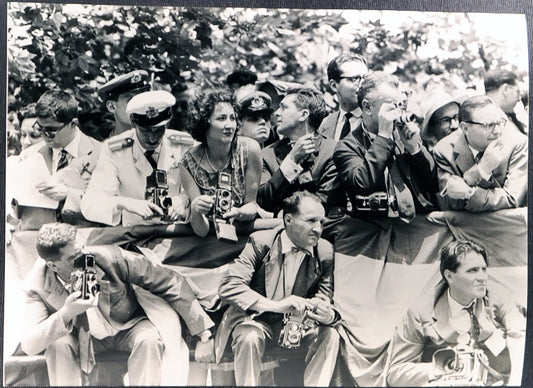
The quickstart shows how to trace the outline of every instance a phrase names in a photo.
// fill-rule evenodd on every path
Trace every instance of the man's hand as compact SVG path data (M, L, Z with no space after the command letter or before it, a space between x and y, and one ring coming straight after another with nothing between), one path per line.
M315 138L313 134L308 134L299 138L293 145L292 149L288 155L295 163L300 164L308 158L312 154L318 151L315 144Z
M254 202L250 202L240 207L233 206L228 212L226 212L223 216L224 219L231 219L233 218L240 221L247 221L255 219L257 215L257 204Z
M126 210L130 212L138 215L144 219L150 219L159 216L163 216L163 210L158 206L151 202L147 200L143 200L130 198L123 198L117 205L120 210Z
M420 130L418 126L415 122L409 122L399 128L398 132L401 140L404 145L406 151L411 155L415 154L420 150L420 146L422 142L420 135Z
M199 214L205 215L209 214L214 204L215 200L213 196L207 195L200 195L192 200L191 205L191 210Z
M311 311L308 312L308 316L318 322L326 325L330 324L334 321L335 317L335 312L333 309L329 298L324 295L319 294L310 300L314 306Z
M168 211L166 216L162 217L162 221L169 222L175 222L180 220L184 220L186 217L187 212L187 208L184 206L184 202L181 197L180 197L178 201L173 201L172 205L168 208Z
M66 185L59 183L55 182L52 180L47 180L49 181L40 182L35 185L35 187L40 193L45 195L50 198L57 201L61 201L65 200L68 194L69 189Z
M302 313L306 308L311 310L314 306L310 299L306 299L295 295L291 295L283 300L277 301L272 311L278 313L290 313L297 312Z
M98 304L99 296L98 292L94 297L91 293L89 296L89 299L81 299L81 291L76 291L68 296L65 301L65 303L62 308L58 311L64 322L66 326L72 319L88 310L90 308L96 307Z
M394 104L390 103L383 103L378 113L378 135L386 138L391 139L394 126L393 124L395 119L399 116L399 111Z
M481 159L478 164L478 167L488 174L493 173L491 172L501 164L504 157L503 153L501 152L503 148L503 144L501 138L499 138L489 143L489 144L485 150Z
M214 340L212 337L208 342L204 343L200 341L197 342L195 350L195 361L200 362L210 363L215 361L215 349Z
M445 188L442 194L447 196L452 199L460 200L465 199L472 189L461 177L454 175L449 179Z

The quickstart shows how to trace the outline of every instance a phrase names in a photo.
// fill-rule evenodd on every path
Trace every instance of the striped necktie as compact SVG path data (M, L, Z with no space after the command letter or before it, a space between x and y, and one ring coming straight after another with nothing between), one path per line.
M64 149L63 148L60 152L60 156L57 167L56 171L58 171L62 169L67 166L69 162L68 157L68 152Z

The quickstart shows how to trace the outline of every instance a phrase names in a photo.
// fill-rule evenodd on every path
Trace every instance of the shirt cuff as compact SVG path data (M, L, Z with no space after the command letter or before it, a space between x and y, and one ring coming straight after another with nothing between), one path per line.
M296 163L288 156L283 160L283 161L280 166L280 169L285 178L291 183L295 181L299 175L303 170L303 169L300 165Z
M482 167L478 166L478 171L482 179L489 181L492 174L492 172L486 172Z

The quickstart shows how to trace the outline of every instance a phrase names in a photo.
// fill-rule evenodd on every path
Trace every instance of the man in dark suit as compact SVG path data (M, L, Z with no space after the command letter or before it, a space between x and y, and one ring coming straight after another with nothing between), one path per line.
M322 122L318 130L323 135L337 141L343 138L359 125L361 121L361 110L358 105L357 94L362 81L368 73L367 63L365 58L355 53L346 52L339 55L330 62L327 69L328 81L330 86L338 100L339 109L328 115Z
M389 348L390 354L386 373L388 386L464 385L491 385L497 381L506 384L506 376L510 374L509 385L520 385L525 341L525 319L510 295L501 290L497 293L487 285L488 280L487 269L488 263L486 251L475 242L458 240L450 243L441 250L440 270L443 281L436 287L435 292L422 295L408 311L403 321L397 328ZM497 373L490 373L490 380L483 381L481 372L477 371L477 375L469 374L468 362L463 358L464 379L459 381L446 380L446 375L462 375L458 364L456 373L453 360L444 355L454 355L448 352L436 356L437 362L431 362L435 352L449 347L480 352L481 357L487 359L489 364Z
M428 212L434 209L432 194L437 191L434 160L422 143L418 127L405 110L405 96L399 89L399 83L396 77L380 72L374 72L367 76L359 88L358 99L362 112L362 123L346 137L338 143L334 153L334 160L338 173L335 188L328 199L329 217L351 210L359 216L400 217L409 222L418 212ZM351 203L346 206L345 191Z
M315 321L311 327L303 332L302 346L308 346L303 384L307 386L328 386L334 370L339 344L339 336L333 326L340 318L332 306L334 257L332 245L320 238L324 217L324 210L316 196L308 192L298 192L286 199L283 211L285 228L253 233L240 256L231 264L219 287L219 294L223 301L229 302L230 306L224 315L215 340L217 362L221 359L227 344L230 342L234 357L236 385L259 385L261 359L266 347L276 346L283 324L283 314L301 314L305 311L310 319Z
M76 228L67 224L56 223L43 225L37 239L37 250L40 256L27 278L27 300L25 317L27 321L27 329L21 342L21 349L30 356L45 352L50 384L79 386L82 382L82 371L88 375L94 365L93 350L117 350L130 352L128 363L129 384L134 385L160 385L162 358L165 346L159 332L143 311L132 286L138 286L166 300L185 322L191 333L199 338L196 349L197 360L204 361L214 361L214 343L209 330L214 324L203 310L186 279L171 270L153 264L143 255L123 250L115 246L95 246L82 249L76 240ZM84 258L83 254L94 255L94 267L100 290L95 294L89 293L87 300L80 298L81 293L72 287L71 277L79 258ZM181 364L174 368L185 368Z
M14 209L19 222L18 229L23 230L37 230L45 223L60 220L74 224L87 224L80 211L80 200L87 185L99 155L101 143L81 132L77 125L78 102L70 93L59 90L51 90L44 93L39 99L35 107L37 118L33 128L41 133L44 141L37 143L23 151L19 157L19 163L44 163L50 175L49 180L42 182L35 182L36 189L42 194L58 202L58 209L49 209L19 204L14 195Z
M330 189L336 174L336 170L332 158L335 142L315 132L326 114L325 104L321 95L312 89L293 89L288 91L275 112L278 125L277 130L282 139L262 150L263 166L262 176L257 199L259 205L265 210L276 213L282 208L282 201L296 191L301 190L307 190L316 194L321 198L322 204L326 204L327 194Z
M491 211L524 206L527 189L527 137L514 128L506 126L506 119L503 111L487 96L476 96L466 100L461 104L459 112L460 129L443 138L435 147L433 153L437 166L441 205L442 209L463 210L474 212Z

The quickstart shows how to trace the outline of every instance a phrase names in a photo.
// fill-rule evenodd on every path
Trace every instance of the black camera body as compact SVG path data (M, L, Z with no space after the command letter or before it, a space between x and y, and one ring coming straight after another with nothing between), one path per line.
M89 299L91 295L94 296L101 290L97 280L97 275L95 265L94 255L88 254L84 254L77 258L74 263L74 269L70 276L70 293L80 291L81 293L80 299Z
M380 212L388 212L388 202L389 200L387 192L375 192L370 195L366 196L360 195L356 195L355 199L356 199L355 207L358 211L367 212L371 212L375 213Z
M308 322L307 322L309 318L307 314L307 309L302 313L288 313L284 315L283 322L283 326L279 336L278 343L279 346L284 348L291 349L295 349L299 348L301 344L301 340L305 332L310 326Z
M235 227L231 223L231 222L223 217L224 214L231 210L233 203L233 198L231 182L231 174L224 172L218 172L218 181L217 188L215 192L215 202L213 208L213 218L217 239L221 240L225 240L233 242L237 242L238 240Z
M168 191L167 174L165 170L155 169L146 179L146 184L145 199L150 201L162 209L165 216L168 214L168 210L172 205L172 199L168 195Z

